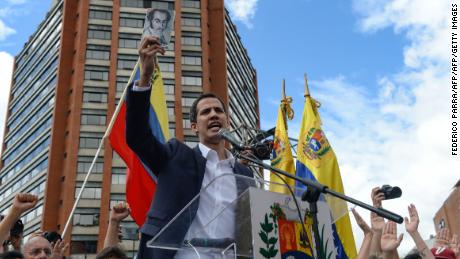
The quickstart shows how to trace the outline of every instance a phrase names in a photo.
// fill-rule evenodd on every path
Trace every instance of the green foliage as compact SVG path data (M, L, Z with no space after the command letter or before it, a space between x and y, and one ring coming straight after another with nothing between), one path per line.
M272 213L269 215L266 212L263 222L260 222L260 226L261 228L259 234L261 240L265 243L266 247L262 248L259 249L259 253L265 258L269 259L274 257L277 255L278 251L275 247L278 240L277 235L277 221L277 217ZM274 235L276 236L270 236L270 234L275 228ZM273 224L269 221L269 217L273 220Z

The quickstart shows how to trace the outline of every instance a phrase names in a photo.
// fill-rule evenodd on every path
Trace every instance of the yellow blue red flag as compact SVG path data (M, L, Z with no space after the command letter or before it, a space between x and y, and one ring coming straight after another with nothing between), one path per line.
M123 102L112 129L109 138L112 147L120 156L125 161L127 168L126 198L131 210L131 215L138 225L142 226L144 222L156 189L156 177L147 166L146 167L133 151L127 146L125 134L126 105L122 99ZM157 64L152 80L153 81L150 96L149 119L149 125L153 135L162 142L166 142L169 138L169 124L162 76L158 65ZM140 66L138 62L128 83L128 85L140 79Z
M273 157L271 161L271 165L276 168L295 175L295 167L291 148L288 136L287 127L287 118L292 119L293 112L290 106L292 99L289 97L284 97L281 101L278 111L278 115L274 137L273 150ZM286 183L292 187L294 186L294 180L281 175L277 176L272 171L270 174L270 182L280 183L278 184L270 184L270 191L289 194L288 189L283 185Z
M317 107L317 102L307 94L305 100L304 108L297 148L297 155L296 172L297 176L319 182L340 193L344 193L342 181L336 157L321 127L321 122ZM334 243L337 253L337 258L356 258L356 248L349 217L347 213L343 216L343 212L347 212L346 203L337 199L327 198L327 202L331 210L332 217L339 220L332 225L334 239ZM305 187L297 185L301 188Z

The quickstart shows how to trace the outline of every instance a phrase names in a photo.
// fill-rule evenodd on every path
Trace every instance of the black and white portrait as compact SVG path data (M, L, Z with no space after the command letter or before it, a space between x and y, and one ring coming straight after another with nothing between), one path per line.
M171 38L171 31L173 30L174 22L174 10L158 9L150 9L147 13L145 18L143 34L142 37L148 36L155 36L159 38L163 48L167 49Z

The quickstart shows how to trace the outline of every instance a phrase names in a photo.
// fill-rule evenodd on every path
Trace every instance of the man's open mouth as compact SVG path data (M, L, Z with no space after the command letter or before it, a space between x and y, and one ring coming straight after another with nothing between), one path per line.
M211 128L219 129L223 126L222 125L220 122L212 122L208 125L208 129L213 129Z

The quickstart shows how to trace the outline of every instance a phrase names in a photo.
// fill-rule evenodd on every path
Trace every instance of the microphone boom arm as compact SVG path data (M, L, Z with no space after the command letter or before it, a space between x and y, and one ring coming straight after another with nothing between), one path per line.
M238 158L246 160L259 166L265 169L276 172L282 175L295 180L310 188L314 189L322 193L330 195L351 203L355 205L373 212L382 217L400 224L404 221L402 216L387 210L380 208L376 208L372 206L353 198L328 188L328 187L319 183L290 174L284 171L267 164L260 160L244 155L239 152L235 152Z

